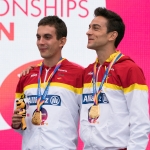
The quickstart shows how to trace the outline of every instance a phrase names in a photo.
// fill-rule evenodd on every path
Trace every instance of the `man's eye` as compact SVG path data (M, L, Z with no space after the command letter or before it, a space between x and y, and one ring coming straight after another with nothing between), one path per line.
M99 30L99 28L98 27L94 27L94 30Z
M40 37L37 36L37 40L40 40Z
M46 35L48 36L45 36L45 39L50 39L50 36Z

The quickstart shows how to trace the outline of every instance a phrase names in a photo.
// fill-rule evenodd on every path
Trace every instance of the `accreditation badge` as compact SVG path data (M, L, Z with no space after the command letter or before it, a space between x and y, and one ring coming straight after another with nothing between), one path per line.
M40 125L42 121L42 115L41 111L35 111L32 117L32 123L35 125Z
M90 107L88 115L89 121L90 123L91 121L91 124L93 119L94 123L93 121L94 124L95 122L98 118L100 115L99 105L94 105Z

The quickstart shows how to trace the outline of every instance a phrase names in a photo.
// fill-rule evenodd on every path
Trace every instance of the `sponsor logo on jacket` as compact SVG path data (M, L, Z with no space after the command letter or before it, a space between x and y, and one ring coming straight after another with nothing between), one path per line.
M93 93L89 93L87 94L83 94L82 97L82 104L85 104L94 103L94 98L93 100L94 96ZM109 103L109 102L105 94L106 93L100 93L98 97L98 103L102 103L106 104Z
M48 95L47 94L46 99L44 103L44 105L50 105L57 106L61 106L61 100L60 96L56 95ZM28 96L30 106L31 105L36 105L37 103L37 95L30 95L31 96Z

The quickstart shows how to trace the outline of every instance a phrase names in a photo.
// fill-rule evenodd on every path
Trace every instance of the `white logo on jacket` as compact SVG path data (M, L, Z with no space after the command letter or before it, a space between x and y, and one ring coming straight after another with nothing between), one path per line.
M38 75L37 74L33 74L29 77L33 77Z
M58 70L58 71L67 72L67 70L59 69Z
M93 75L93 72L89 72L88 75Z
M52 105L56 105L60 104L60 100L61 101L59 97L60 96L53 96L50 98L50 102Z

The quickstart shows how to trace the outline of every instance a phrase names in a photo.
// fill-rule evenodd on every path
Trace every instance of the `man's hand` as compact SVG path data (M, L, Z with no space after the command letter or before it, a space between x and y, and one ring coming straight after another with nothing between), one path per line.
M22 115L17 114L19 113L19 109L18 109L16 110L15 110L13 115L12 118L12 128L17 129L19 129L21 125L22 117Z
M24 76L30 72L30 70L34 68L35 67L37 66L31 66L21 72L20 75L21 76L19 77Z

